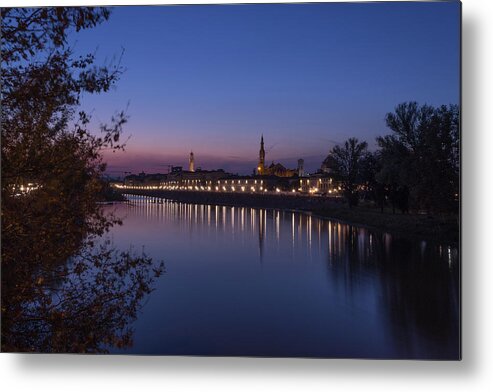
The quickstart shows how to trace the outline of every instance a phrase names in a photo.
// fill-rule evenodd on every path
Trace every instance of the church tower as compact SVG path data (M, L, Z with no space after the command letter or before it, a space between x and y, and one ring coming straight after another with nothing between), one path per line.
M297 173L299 177L304 177L305 173L304 172L304 160L302 159L298 159L298 164Z
M259 161L257 169L257 173L258 175L262 175L265 174L265 156L264 143L263 136L262 134L261 141L261 142L259 154Z
M194 162L194 156L193 152L190 152L189 161L189 170L190 172L194 172L195 171Z

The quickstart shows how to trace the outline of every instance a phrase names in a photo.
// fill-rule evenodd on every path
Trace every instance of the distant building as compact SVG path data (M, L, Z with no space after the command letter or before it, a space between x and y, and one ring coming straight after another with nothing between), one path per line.
M304 177L305 173L304 172L304 160L302 159L298 159L298 170L297 168L298 173L297 173L299 177Z
M285 178L277 176L269 176L265 175L261 176L244 176L232 175L219 180L214 184L213 182L213 190L227 192L245 192L249 193L266 192L284 192L288 191L291 192L296 184L292 186L290 178Z
M146 174L142 172L138 175L129 175L124 178L123 184L127 186L159 186L161 182L165 180L167 176L166 174L157 173L151 174Z
M340 193L340 183L335 180L333 176L320 172L313 174L308 177L300 178L299 182L299 186L298 191L305 193L311 193L336 196Z
M190 152L189 161L189 171L191 172L195 172L194 157L194 156L193 152Z
M265 173L265 153L263 136L262 134L261 139L261 144L259 154L259 161L257 169L257 174L260 175L264 175Z
M292 177L296 175L298 170L288 169L281 164L272 162L269 167L265 167L265 157L264 140L262 134L259 155L259 160L257 168L257 174L261 176L267 176L288 177Z
M265 162L265 154L264 139L262 134L260 142L260 147L257 167L252 176L242 176L230 174L221 169L217 170L201 170L201 168L195 168L194 153L190 152L188 170L183 170L183 166L170 166L169 174L147 174L143 172L137 175L130 175L125 177L124 186L147 187L154 189L203 191L226 192L244 192L248 193L269 192L284 194L308 193L317 196L337 197L341 195L341 180L337 173L334 157L330 154L326 158L317 172L312 174L305 173L303 159L298 159L297 169L288 169L280 163L272 162L270 166L266 167Z
M324 173L332 174L335 172L336 164L335 160L332 154L330 152L327 157L324 160L321 166L321 171Z
M280 177L292 177L296 175L297 175L297 171L292 169L288 169L281 164L272 162L270 166L269 167L265 169L265 175L275 176Z
M218 170L211 170L183 171L183 170L170 173L160 184L162 186L169 186L181 188L192 189L210 186L217 180L230 176L231 175L220 169Z

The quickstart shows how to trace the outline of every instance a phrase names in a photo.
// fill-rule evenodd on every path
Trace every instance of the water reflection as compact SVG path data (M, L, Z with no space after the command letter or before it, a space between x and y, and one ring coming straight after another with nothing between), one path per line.
M129 204L122 207L127 217L124 226L115 230L115 240L147 244L153 257L166 258L168 267L168 280L159 287L151 300L160 302L149 306L137 323L135 352L170 354L238 355L406 358L457 358L459 354L459 257L457 247L426 241L416 241L295 212L237 207L188 205L171 201L132 196ZM149 329L149 325L159 325L159 336ZM136 238L137 229L142 235Z
M26 211L25 203L33 203L36 208L29 210L31 215L23 222L22 235L2 227L2 271L1 297L2 301L1 350L7 352L81 353L106 353L111 348L131 347L133 332L131 326L147 297L153 291L153 282L160 276L164 269L163 265L142 253L134 251L127 246L117 249L105 235L106 231L100 226L94 227L80 224L85 219L93 219L107 227L118 223L109 216L107 220L97 220L84 209L78 209L77 202L67 207L63 201L55 198L57 214L50 215L35 209L45 208L46 204L41 198L19 201ZM139 214L149 222L156 218L154 209L148 205Z

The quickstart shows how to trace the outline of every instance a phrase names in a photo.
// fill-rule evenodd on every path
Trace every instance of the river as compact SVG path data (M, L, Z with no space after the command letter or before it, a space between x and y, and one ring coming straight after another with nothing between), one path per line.
M197 355L294 357L458 359L460 355L460 278L459 252L456 247L420 240L412 240L364 228L319 218L298 212L247 208L188 204L128 195L129 202L105 207L123 219L123 225L112 228L110 236L116 247L125 249L130 246L137 252L143 251L157 261L163 260L167 271L158 281L133 326L134 332L133 347L122 350L112 349L116 353L129 353L171 355Z

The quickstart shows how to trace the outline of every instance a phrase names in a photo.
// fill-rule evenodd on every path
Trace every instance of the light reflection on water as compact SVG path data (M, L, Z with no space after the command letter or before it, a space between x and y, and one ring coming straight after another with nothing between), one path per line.
M134 347L126 352L160 354L345 357L404 358L457 358L459 354L459 282L458 249L447 245L399 238L391 235L295 212L237 207L186 204L130 195L131 202L113 207L124 220L124 225L113 229L112 234L116 245L142 247L151 257L164 260L167 271L135 324Z

